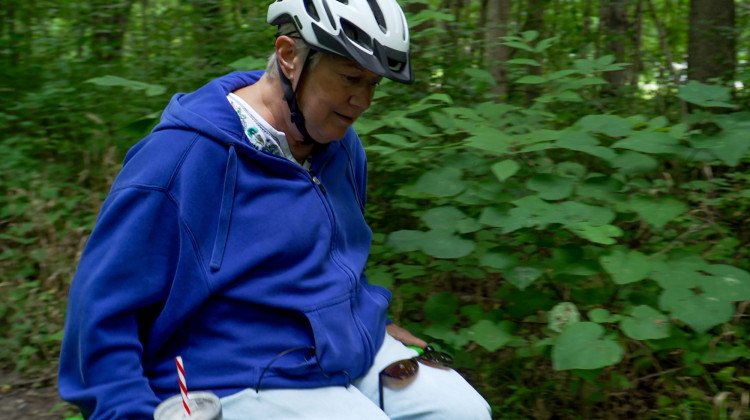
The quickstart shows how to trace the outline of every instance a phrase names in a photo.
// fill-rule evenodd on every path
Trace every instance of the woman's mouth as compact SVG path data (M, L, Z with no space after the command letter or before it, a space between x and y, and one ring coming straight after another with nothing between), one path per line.
M353 123L355 119L346 115L336 112L334 112L335 114L343 119L349 123Z

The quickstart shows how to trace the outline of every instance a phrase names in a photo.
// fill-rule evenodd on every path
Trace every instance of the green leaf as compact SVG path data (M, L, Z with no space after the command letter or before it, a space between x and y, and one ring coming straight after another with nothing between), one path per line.
M582 96L581 96L576 92L568 90L565 90L557 95L557 100L563 102L583 102L584 100Z
M437 230L445 230L453 233L456 229L456 226L459 221L467 217L465 213L453 206L441 206L443 207L432 208L428 210L422 215L422 219L429 228Z
M247 56L228 64L229 67L235 70L241 71L245 71L254 69L265 68L267 64L268 59L264 57Z
M462 234L475 232L480 230L485 227L475 219L467 217L467 218L457 221L455 227L456 232Z
M426 269L421 265L415 265L399 263L396 263L391 266L395 269L394 277L398 279L412 279L416 277L420 277L426 275L427 273Z
M633 339L639 340L660 339L669 337L669 322L668 318L652 307L645 305L639 305L633 309L630 315L622 320L620 324L622 330L625 335Z
M562 131L555 144L560 147L585 153L608 160L616 157L616 153L608 147L599 146L600 141L588 133L582 132Z
M535 30L529 30L521 33L521 36L523 40L527 42L531 42L538 38L539 34L539 32Z
M692 290L688 289L674 288L676 289L667 289L662 292L659 298L659 304L661 308L669 312L676 318L684 322L694 330L699 333L704 333L716 326L729 321L732 317L734 313L734 307L730 302L717 299L706 294L700 295L696 295Z
M530 189L538 192L539 197L546 200L560 200L569 197L572 193L575 180L550 174L538 174L533 176L526 182L526 186Z
M502 321L498 323L494 323L488 320L481 320L468 329L468 334L469 338L490 352L494 352L501 348L513 339L512 332L514 325L511 321Z
M424 233L422 237L421 249L427 254L437 258L444 258L448 259L459 258L468 255L474 250L475 246L474 242L469 240L464 239L451 233L440 230L432 230Z
M507 60L506 63L509 64L517 64L526 65L537 66L541 66L541 64L536 60L525 58L514 58L516 59Z
M493 130L484 130L473 135L465 140L467 146L473 147L485 151L489 152L495 155L504 155L509 153L510 148L513 144L513 139L499 130Z
M469 67L462 69L463 73L467 74L475 83L485 84L491 86L496 84L496 81L493 75L488 71L484 69L480 68Z
M737 166L750 147L747 130L723 131L713 136L699 135L695 135L690 138L690 144L696 148L709 150L714 156L730 166Z
M669 121L666 117L662 116L658 116L656 117L651 119L648 123L648 128L654 130L654 129L658 129L666 127L668 125ZM679 138L679 136L678 136L674 138Z
M538 52L542 52L550 47L556 43L559 39L559 37L550 37L552 38L547 38L542 40L536 45L535 50Z
M462 180L462 171L456 168L450 167L442 167L426 172L420 177L412 188L412 191L424 193L437 196L448 197L454 196L462 192L466 188L466 184Z
M508 254L504 253L495 253L491 252L484 255L480 258L480 265L481 265L498 269L506 269L514 266L518 264L518 260Z
M512 160L506 160L496 163L491 166L491 169L493 173L500 181L504 181L511 177L520 169L520 165L516 162Z
M700 284L702 289L706 295L722 300L729 301L741 301L750 300L750 273L734 266L716 264L712 265L703 270L714 276L704 276Z
M146 96L155 96L163 94L167 90L166 86L151 84L111 75L101 77L93 78L86 80L86 82L102 86L119 86L135 90L141 90L145 92Z
M621 172L628 175L635 175L650 172L657 168L658 164L658 161L650 156L635 152L630 151L626 151L609 160L614 167L621 168Z
M588 74L594 71L596 64L596 60L586 59L576 59L574 62L574 66L576 70L577 70L582 74Z
M486 207L482 209L480 216L479 222L485 225L495 227L505 227L509 219L508 214L496 208L492 207Z
M371 284L376 285L387 288L391 288L394 283L394 278L388 271L387 267L377 266L373 267L368 267L366 272L368 281Z
M616 142L611 146L614 148L619 148L632 150L638 152L653 154L678 154L685 148L679 145L679 141L668 134L663 132L641 131L629 137Z
M547 79L544 77L536 75L526 75L516 80L516 83L525 84L539 84L547 82Z
M660 228L676 217L684 213L688 210L688 206L682 202L671 198L658 199L647 196L638 196L630 199L624 207L639 214L642 219L658 228Z
M601 325L590 322L581 322L568 325L557 338L552 349L552 358L554 370L587 369L596 369L617 364L622 358L624 353L623 349L616 341L604 337L605 330Z
M430 296L425 303L423 308L427 319L433 323L448 326L452 326L458 322L458 318L456 314L459 302L457 297L449 293L443 293L431 296Z
M393 120L397 125L420 136L427 137L431 136L434 130L430 127L413 118L400 117Z
M518 288L522 290L530 285L544 274L544 270L535 267L527 266L516 266L504 272L506 280Z
M424 232L413 230L399 230L389 234L386 243L394 248L398 250L407 252L419 250L423 240Z
M414 147L414 143L409 141L406 137L400 135L394 134L376 134L372 136L378 139L393 146L401 148L405 148Z
M579 120L579 124L590 131L602 133L611 137L621 137L629 135L632 130L632 124L622 117L611 115L587 115Z
M721 363L723 364L730 363L740 358L750 358L750 352L746 346L741 344L738 346L732 346L732 347L720 345L709 349L700 359L701 363L705 363L709 364L714 363ZM736 368L733 366L729 366L726 368Z
M611 245L616 243L615 237L620 237L625 233L618 227L610 224L596 226L585 223L569 224L565 226L568 230L583 238L596 243L607 245Z
M588 178L577 186L576 191L579 196L592 198L606 201L612 203L616 203L621 200L622 196L619 192L622 191L623 185L621 182L611 177L605 176L593 176Z
M424 9L415 14L411 15L411 19L408 20L410 28L413 28L417 26L426 21L432 20L437 21L455 21L455 16L451 13L447 13L440 11L432 9Z
M608 310L601 308L596 308L589 311L587 315L589 319L593 322L598 323L602 323L617 322L623 318L619 315L615 315L611 314Z
M608 255L601 256L599 260L604 269L609 273L615 283L622 285L639 281L647 277L651 268L651 264L646 255L639 252L625 249L616 249Z
M450 326L439 324L434 324L423 330L423 334L445 342L456 348L460 348L471 342L466 331L468 329L461 329L459 333L457 333L450 328Z
M551 275L555 276L559 274L567 274L585 276L591 276L600 273L600 267L593 261L587 258L584 258L583 247L575 244L568 244L555 247L552 251L552 258L544 260L542 264L549 270Z
M664 289L676 289L674 288L687 289L694 288L702 284L702 279L704 275L700 273L694 268L678 260L679 261L655 262L652 263L651 271L648 277L654 280ZM707 262L705 265L708 266Z
M695 81L689 81L686 85L681 87L677 96L687 102L706 107L713 107L736 108L731 102L731 94L730 89L722 86L709 85Z
M603 55L605 56L598 57L595 61L596 66L599 67L605 67L615 62L615 56L613 55Z
M575 74L579 74L579 72L575 70L571 69L564 69L562 70L556 71L550 74L548 77L549 80L555 80L567 77Z
M573 81L569 83L569 89L578 89L583 88L587 86L605 85L609 83L605 80L598 77L585 77L587 78L578 79Z
M550 223L561 223L565 225L574 225L583 222L595 226L602 226L611 222L615 219L616 215L611 209L605 207L590 205L574 201L567 201L559 204L549 204L546 209L550 212L543 220Z
M516 41L505 41L507 42L502 42L502 44L510 47L515 48L522 49L531 52L535 52L534 49L525 43Z

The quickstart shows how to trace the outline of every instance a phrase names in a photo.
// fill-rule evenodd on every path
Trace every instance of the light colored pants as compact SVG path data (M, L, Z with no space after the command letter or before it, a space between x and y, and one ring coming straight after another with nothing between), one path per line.
M373 365L366 375L353 382L353 386L346 387L340 386L309 389L284 389L262 390L258 393L253 389L248 389L221 399L224 420L296 420L301 419L318 420L487 420L491 418L489 405L479 393L454 370L434 368L421 364L414 380L401 389L384 388L384 398L385 414L379 407L378 377L383 368L396 361L416 356L416 352L386 334L385 342L377 354Z

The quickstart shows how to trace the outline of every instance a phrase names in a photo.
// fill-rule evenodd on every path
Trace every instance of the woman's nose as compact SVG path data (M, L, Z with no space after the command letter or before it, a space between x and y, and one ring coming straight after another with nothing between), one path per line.
M350 103L355 106L364 110L368 109L370 106L373 98L375 87L367 85L368 86L359 86L350 98Z

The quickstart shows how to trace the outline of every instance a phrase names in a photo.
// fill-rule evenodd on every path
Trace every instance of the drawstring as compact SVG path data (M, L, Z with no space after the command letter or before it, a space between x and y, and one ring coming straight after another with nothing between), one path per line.
M235 190L237 178L237 156L235 150L234 145L230 145L225 174L221 205L217 229L210 265L211 270L218 270L221 266L226 246L227 239L229 231L229 226L232 214Z
M302 350L308 350L312 352L310 357L315 357L316 348L313 346L303 346L301 347L296 347L285 350L276 355L263 369L259 377L255 388L256 394L259 393L262 381L266 373L277 360L291 353ZM349 373L345 370L337 371L330 375L325 372L320 364L320 360L316 360L317 365L324 377L330 379L333 375L341 373L347 377L347 387L352 384L352 379Z

